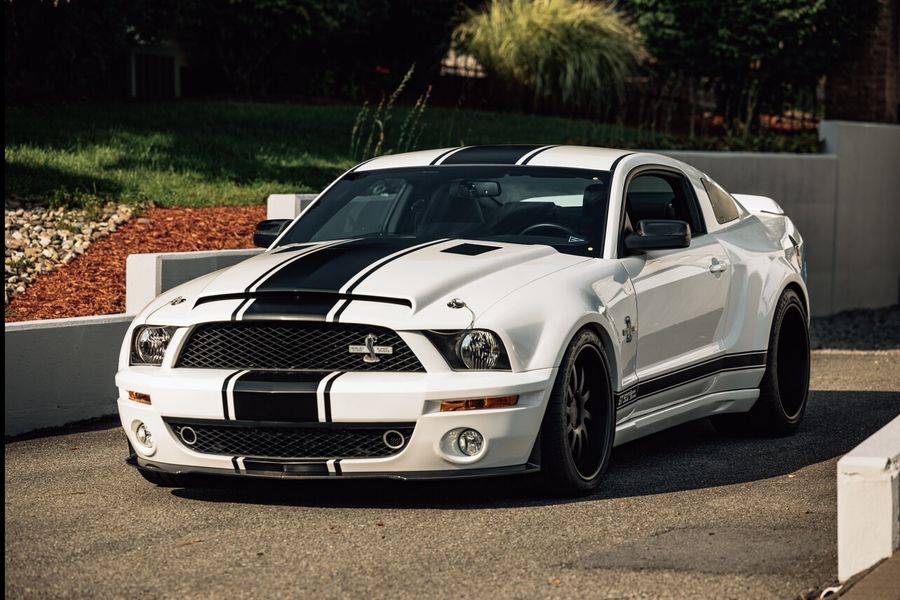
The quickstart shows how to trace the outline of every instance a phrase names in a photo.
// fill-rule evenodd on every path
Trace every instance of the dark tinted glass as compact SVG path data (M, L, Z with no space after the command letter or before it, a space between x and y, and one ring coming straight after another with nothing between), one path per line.
M712 207L717 220L721 224L737 219L739 216L739 212L734 200L724 189L714 182L706 179L701 180L709 196Z
M557 168L502 166L441 166L370 171L348 174L335 184L281 239L279 246L296 243L365 237L402 237L422 240L456 238L552 245L565 251L590 253L593 246L600 246L607 209L609 172Z

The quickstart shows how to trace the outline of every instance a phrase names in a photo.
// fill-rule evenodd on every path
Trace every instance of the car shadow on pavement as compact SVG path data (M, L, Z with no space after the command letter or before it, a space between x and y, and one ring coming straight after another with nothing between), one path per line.
M717 433L708 420L692 422L624 445L615 449L601 490L596 495L572 499L547 497L533 476L447 481L340 480L318 481L274 481L215 478L200 480L196 487L173 489L172 495L196 501L327 507L480 509L546 505L658 494L750 482L788 474L808 466L843 455L900 413L900 392L852 392L820 391L812 393L805 420L799 433L791 437L771 438L728 436Z

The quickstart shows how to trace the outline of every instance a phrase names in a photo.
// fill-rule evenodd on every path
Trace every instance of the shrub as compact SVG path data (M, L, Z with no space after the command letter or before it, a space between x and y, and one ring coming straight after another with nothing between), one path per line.
M642 60L643 46L639 34L611 5L579 0L493 0L484 12L470 12L467 20L455 29L454 41L462 51L469 53L489 72L514 87L526 88L532 92L535 104L541 100L558 99L565 106L590 107L623 97L626 79Z

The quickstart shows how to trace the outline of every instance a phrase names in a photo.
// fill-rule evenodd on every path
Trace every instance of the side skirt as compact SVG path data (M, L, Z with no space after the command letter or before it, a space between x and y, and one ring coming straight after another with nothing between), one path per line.
M682 403L665 407L657 411L630 419L617 425L614 446L620 445L683 423L716 414L747 412L752 408L759 396L759 389L745 389L718 392L697 397Z

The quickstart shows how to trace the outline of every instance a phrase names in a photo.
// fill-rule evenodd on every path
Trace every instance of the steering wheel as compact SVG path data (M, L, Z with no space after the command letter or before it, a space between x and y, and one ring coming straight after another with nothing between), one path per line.
M520 231L518 235L525 235L534 230L542 228L548 228L556 230L563 233L567 236L583 239L582 235L577 233L566 227L555 223L539 223L531 225Z

